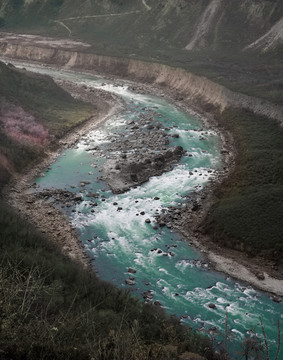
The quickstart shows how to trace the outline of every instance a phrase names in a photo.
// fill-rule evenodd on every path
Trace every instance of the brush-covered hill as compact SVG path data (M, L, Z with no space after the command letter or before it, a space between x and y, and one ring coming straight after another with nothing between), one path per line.
M50 77L34 74L23 69L19 70L12 65L6 65L0 61L0 178L0 187L6 183L12 173L22 171L33 161L44 157L44 148L54 141L54 139L61 137L64 133L80 123L90 117L93 109L90 105L76 100L70 95L56 84Z
M273 41L265 39L270 45L257 43L260 51L275 50L282 42L282 34L280 30L280 20L283 15L283 5L281 0L138 0L47 0L40 1L34 0L14 0L6 1L2 0L0 11L2 18L2 24L11 27L44 28L51 32L55 31L61 35L71 35L86 39L94 44L98 42L107 46L131 48L131 51L150 48L159 51L170 48L186 49L188 51L202 49L240 51L246 47L256 47L253 43L273 29L274 34ZM280 36L276 37L275 33Z
M264 98L282 104L283 82L282 76L283 38L283 2L278 0L110 0L0 0L0 30L7 31L47 35L63 38L79 39L93 45L90 51L100 54L135 58L164 63L187 69L197 74L205 76L234 90Z

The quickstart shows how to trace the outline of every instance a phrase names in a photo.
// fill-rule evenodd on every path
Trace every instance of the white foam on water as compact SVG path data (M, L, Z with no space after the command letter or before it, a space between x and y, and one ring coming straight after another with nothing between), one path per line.
M217 298L216 301L220 304L225 304L226 306L227 302L227 299L223 298Z
M158 287L162 288L169 285L169 283L165 280L161 278L158 280L157 279L157 283L156 283Z
M135 264L145 269L147 269L151 264L152 266L152 259L144 256L143 254L139 253L135 253L136 258L133 260Z
M116 253L119 252L120 252L126 255L128 254L132 254L134 251L134 246L132 242L131 242L125 237L120 236L114 237L112 235L108 234L109 241L106 241L102 243L102 245L107 251Z
M166 269L160 268L159 267L159 271L164 273L168 275L169 275L168 271Z
M244 337L244 334L238 330L237 329L233 329L230 331L242 338Z
M195 267L194 261L192 260L182 260L180 261L175 264L175 268L182 272L183 274L189 266L190 269L191 268Z
M116 258L116 259L119 257L115 254L111 253L107 253L106 256L109 257Z
M193 290L189 291L186 292L185 297L188 300L196 302L205 301L215 298L213 294L211 294L209 290L198 287Z

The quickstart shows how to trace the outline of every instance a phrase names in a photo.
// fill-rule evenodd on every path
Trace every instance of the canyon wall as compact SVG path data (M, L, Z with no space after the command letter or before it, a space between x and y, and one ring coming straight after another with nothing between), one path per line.
M60 37L69 36L75 39L79 38L105 50L109 49L109 54L117 54L144 53L160 55L165 49L177 57L177 50L186 49L190 51L179 52L178 56L182 58L186 57L188 53L203 49L206 53L216 51L232 53L239 52L265 35L272 29L265 41L272 43L272 48L282 48L282 42L276 40L280 29L276 24L283 16L283 0L134 0L25 0L6 0L0 2L0 26L7 31L12 29L24 32L47 34ZM272 53L273 58L277 52Z
M206 78L195 75L185 70L156 63L152 63L141 61L93 54L84 49L77 51L75 47L73 49L61 47L40 46L40 44L33 44L27 45L20 42L9 42L2 39L0 43L0 56L14 59L32 61L78 70L86 70L126 79L168 88L176 93L176 97L182 97L192 103L205 104L213 105L223 110L228 107L244 108L257 114L267 116L283 123L283 107L264 100L231 91L223 86L211 81Z

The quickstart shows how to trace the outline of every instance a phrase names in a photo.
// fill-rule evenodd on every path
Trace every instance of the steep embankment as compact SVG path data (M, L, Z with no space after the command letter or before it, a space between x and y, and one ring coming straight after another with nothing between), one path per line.
M235 92L228 89L203 77L197 76L185 70L164 65L139 61L131 59L125 59L99 55L88 52L81 47L79 51L75 43L67 48L63 43L56 42L57 48L50 46L51 40L28 37L19 41L8 41L3 37L0 43L0 54L5 57L23 60L27 60L56 65L75 69L88 70L113 75L159 86L165 86L176 92L176 96L182 97L186 99L190 102L202 103L212 105L223 110L228 107L243 108L251 111L256 114L273 118L281 122L283 121L283 107L275 105L267 101Z

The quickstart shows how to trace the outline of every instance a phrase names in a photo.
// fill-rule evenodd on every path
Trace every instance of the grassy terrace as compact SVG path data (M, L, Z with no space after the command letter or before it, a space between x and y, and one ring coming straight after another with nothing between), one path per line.
M220 124L229 129L234 136L237 150L236 166L233 172L217 192L215 201L204 227L214 240L230 247L245 251L251 256L258 254L263 255L282 263L283 249L283 242L282 238L283 228L283 148L283 129L277 122L242 110L227 110L217 118Z

